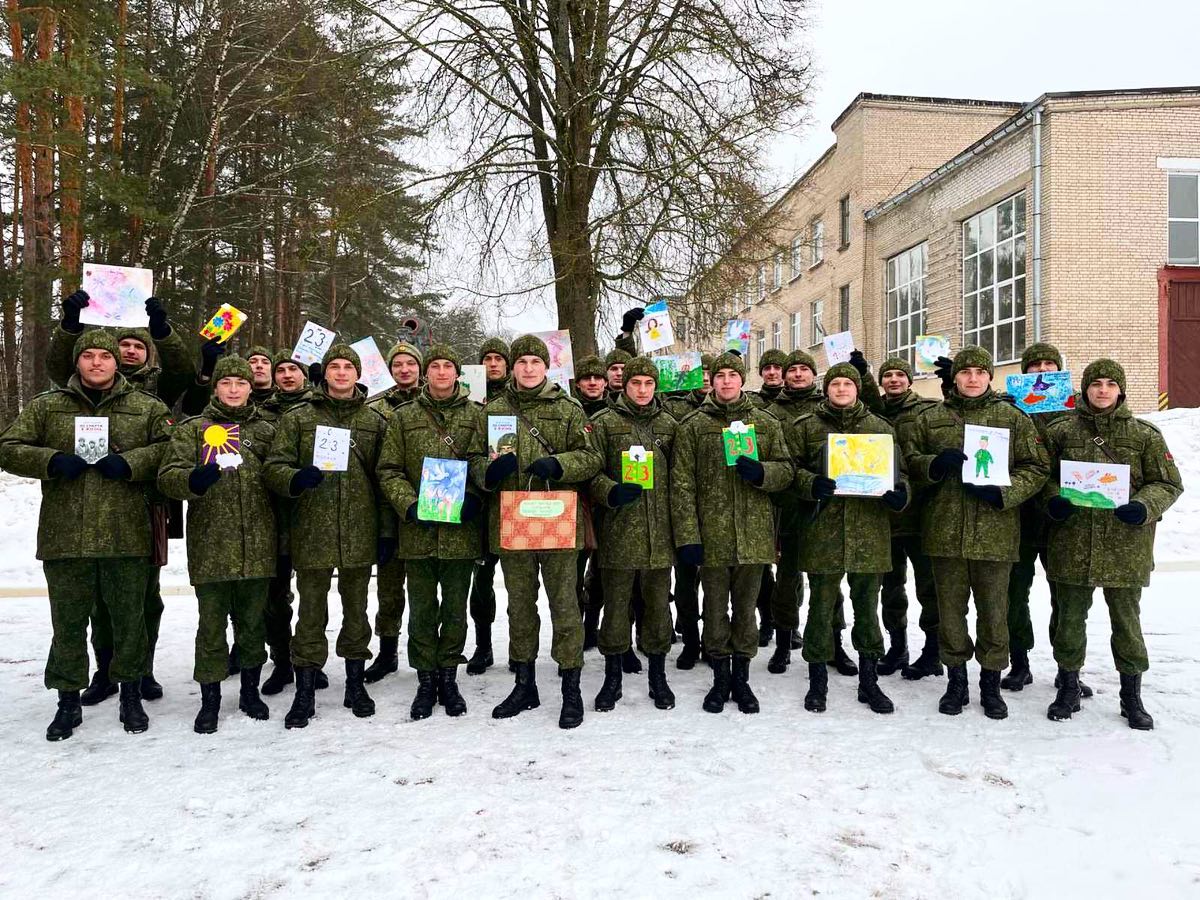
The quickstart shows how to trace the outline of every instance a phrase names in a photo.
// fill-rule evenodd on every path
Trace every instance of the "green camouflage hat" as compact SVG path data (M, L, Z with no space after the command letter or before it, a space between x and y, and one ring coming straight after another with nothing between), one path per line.
M332 360L341 359L349 361L354 367L360 376L362 372L361 361L357 352L347 344L343 343L337 343L330 347L323 360L323 364L327 366Z
M721 369L731 369L735 371L740 375L744 383L746 376L745 362L741 356L728 351L717 356L712 365L711 373L714 377Z
M482 364L486 355L490 353L495 353L504 358L506 364L510 364L509 347L507 343L498 337L491 337L484 341L479 350L478 357L478 363Z
M545 364L549 367L549 351L544 341L535 335L527 334L519 337L512 342L510 349L510 359L514 362L524 356L535 356L541 358Z
M760 375L765 367L771 365L777 365L784 369L788 361L788 356L781 350L772 348L764 352L759 360L758 371Z
M827 393L830 382L836 378L847 378L854 382L857 389L861 392L862 385L860 373L853 366L843 361L832 366L825 372L823 380L823 391Z
M1059 370L1063 369L1064 363L1062 355L1058 348L1046 342L1038 342L1028 346L1023 353L1021 359L1021 369L1024 373L1033 363L1044 360L1054 362Z
M659 381L659 369L649 357L639 356L631 359L625 366L623 373L624 382L627 386L630 379L636 376L646 376L653 379L657 388Z
M994 367L993 358L990 352L983 348L975 345L970 345L961 349L953 358L952 375L956 375L965 368L974 367L985 369L990 376L994 376Z
M121 340L132 339L139 341L148 351L153 345L153 341L148 328L132 327L125 327L116 330L115 337L118 344Z
M714 354L708 353L702 353L701 358L702 368L711 374L713 362L716 358Z
M273 366L272 368L273 372L281 365L285 363L292 363L306 373L306 368L293 358L291 348L279 349L272 357Z
M407 341L401 340L391 347L388 354L387 359L389 367L396 356L403 353L410 356L423 368L423 359L421 351L414 343Z
M914 379L914 371L912 365L905 359L901 357L891 357L884 362L880 368L880 378L889 371L899 371L905 374L911 384Z
M614 347L604 358L604 365L606 370L616 364L624 365L631 361L633 357L628 352Z
M247 360L235 355L225 355L218 359L213 370L212 381L215 383L226 377L240 378L248 382L253 381L251 368ZM263 348L251 348L259 351ZM260 351L257 355L263 355Z
M576 381L590 376L606 378L606 368L603 361L596 355L589 355L575 362L574 367L575 377Z
M1114 360L1107 358L1102 358L1094 361L1085 368L1081 381L1081 390L1085 392L1092 382L1101 378L1107 378L1117 382L1123 395L1126 391L1126 373L1122 365Z
M76 363L83 352L89 349L98 349L107 351L112 354L114 358L118 357L119 351L118 341L112 332L99 328L92 328L83 332L74 344L73 359Z
M451 362L454 366L457 373L461 374L462 367L460 358L457 352L450 346L446 344L434 344L429 347L423 363L422 370L427 371L429 364L434 360L446 360Z
M257 345L249 348L244 359L248 362L250 358L256 355L262 356L269 361L273 361L273 355L267 347L261 345Z
M808 353L802 350L796 350L792 351L786 358L785 367L784 365L785 372L793 366L800 365L807 367L815 375L817 371L817 365L814 358Z

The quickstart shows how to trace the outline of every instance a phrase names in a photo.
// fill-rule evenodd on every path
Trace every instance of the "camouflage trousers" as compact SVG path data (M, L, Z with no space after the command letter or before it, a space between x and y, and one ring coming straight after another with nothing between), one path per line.
M604 608L606 591L604 587L603 575L595 550L580 550L577 559L577 581L576 592L578 599L580 616L585 617L589 610L598 616Z
M1036 645L1030 612L1030 595L1035 576L1035 562L1040 556L1044 571L1047 564L1047 548L1024 543L1020 547L1020 560L1013 564L1008 587L1008 608L1007 619L1011 649L1029 651ZM1049 582L1051 610L1049 629L1050 641L1054 642L1058 616L1057 587L1054 582Z
M466 661L463 655L467 632L467 606L472 574L475 564L473 559L441 559L434 558L406 559L409 599L408 660L417 672L458 667Z
M42 563L47 585L53 632L44 678L45 687L54 690L81 690L88 685L89 665L87 649L87 631L90 613L96 608L104 609L109 628L109 645L114 653L109 675L112 681L121 683L137 681L146 673L147 645L145 618L145 595L151 571L158 572L145 557L51 559Z
M932 561L938 602L940 661L947 666L963 665L974 655L982 668L1000 671L1009 665L1009 649L1007 625L1007 593L1011 562L971 560L947 557L934 557ZM973 595L976 609L977 641L972 642L967 620L970 600Z
M891 544L892 570L883 575L881 602L883 626L887 632L903 631L907 629L909 599L906 592L907 565L911 560L916 588L916 594L920 607L919 628L927 634L937 633L939 619L936 588L931 560L921 550L921 539L919 535L892 536Z
M1149 668L1147 651L1140 623L1140 604L1141 588L1124 588L1102 587L1103 595L1108 606L1111 625L1111 650L1118 672L1131 675L1143 673ZM1059 605L1057 627L1053 642L1056 662L1066 671L1079 671L1084 664L1087 644L1086 627L1087 618L1097 587L1058 583L1057 596Z
M291 645L291 657L294 667L323 667L328 659L329 649L326 633L329 618L328 597L334 569L299 569L295 575L299 597L299 611L294 635ZM371 629L367 613L367 599L371 567L338 568L338 590L342 607L342 621L335 649L336 655L344 659L371 659L370 647Z
M677 561L674 566L674 598L676 626L685 646L700 647L699 625L700 615L698 582L699 568Z
M240 667L250 670L265 663L267 656L265 648L265 612L270 579L260 578L200 584L195 586L198 603L198 621L195 645L194 680L201 684L216 683L224 680L228 673L228 658L227 627L231 619Z
M544 583L549 602L552 630L551 657L563 669L580 668L583 664L583 627L578 610L578 601L575 590L577 555L576 550L506 552L501 555L501 564L508 595L508 614L510 637L509 657L514 663L535 662L539 653L540 619L538 611L539 573Z
M772 619L776 628L798 631L800 627L799 611L803 603L804 585L804 576L799 563L800 545L799 532L795 530L786 530L780 532L780 554L771 603Z
M161 595L160 580L161 568L157 566L149 566L143 604L143 611L147 640L147 671L151 670L151 662L156 646L165 607ZM114 649L113 627L110 611L98 594L90 612L92 648L98 659L101 650L110 651Z
M292 573L292 562L290 556L279 556L277 560L276 573L269 581L264 616L266 642L270 650L270 656L275 665L290 663L290 648L292 632L293 603L293 595L291 587Z
M699 575L703 589L704 648L714 659L735 655L753 658L758 652L758 636L755 615L757 602L762 583L762 564L732 566L701 566Z
M851 637L853 648L862 655L875 660L883 656L884 650L878 611L881 576L875 573L824 574L808 573L810 604L804 633L803 659L811 663L826 663L834 660L834 636L837 632L838 611L842 604L841 585L843 577L847 579L854 616Z
M494 587L495 572L500 556L488 553L474 565L469 601L470 617L477 627L481 625L491 626L496 616L496 597Z
M639 648L649 655L665 655L670 649L672 628L670 608L670 568L663 567L655 569L619 569L605 568L601 570L604 586L604 600L603 617L598 637L598 648L603 655L619 655L631 649L632 612L636 580L644 606L639 631Z
M394 558L382 566L377 567L377 589L378 607L375 619L375 635L382 637L399 637L406 603L405 589L406 559Z

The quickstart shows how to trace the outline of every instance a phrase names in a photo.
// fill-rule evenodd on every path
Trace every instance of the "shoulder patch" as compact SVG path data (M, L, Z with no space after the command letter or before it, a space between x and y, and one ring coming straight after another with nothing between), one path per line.
M583 425L583 432L591 434L594 430L594 428L590 421Z
M1164 457L1166 461L1174 462L1174 458L1172 453L1168 450L1164 452Z

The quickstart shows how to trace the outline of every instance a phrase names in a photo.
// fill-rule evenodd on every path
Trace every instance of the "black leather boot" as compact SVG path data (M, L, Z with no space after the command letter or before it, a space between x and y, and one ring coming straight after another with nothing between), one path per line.
M356 717L363 718L373 716L375 712L375 704L365 688L365 660L357 659L346 659L345 664L346 680L343 706L352 710Z
M772 674L781 674L786 672L791 662L792 636L792 629L776 629L776 646L767 666L768 672Z
M448 716L455 717L463 715L467 712L467 705L457 685L457 667L447 667L440 670L438 674L437 698Z
M292 705L285 717L285 727L289 729L306 727L310 719L315 716L315 683L316 667L295 667L295 677L296 689Z
M939 658L939 643L936 630L926 632L924 646L916 661L909 665L904 666L901 672L903 678L907 680L917 680L930 676L942 676L944 670Z
M141 702L140 681L135 681L120 684L119 719L128 733L142 733L148 729L149 721Z
M291 662L286 660L281 662L276 662L271 673L262 685L262 695L275 695L281 693L284 687L295 682L295 674Z
M877 664L876 671L879 676L888 676L907 667L909 660L906 633L903 629L888 632L890 644L884 656ZM860 657L860 671L861 669L861 655Z
M640 659L635 649L631 648L620 657L622 670L626 674L638 674L642 672L642 667Z
M858 668L845 651L842 644L842 631L835 626L833 635L834 653L834 658L831 664L839 674L848 677L858 675Z
M1060 669L1055 682L1058 687L1055 699L1049 706L1047 712L1048 718L1053 721L1060 721L1070 719L1073 713L1081 709L1078 672L1071 672Z
M561 685L562 705L558 724L561 729L572 729L582 724L584 716L584 708L580 688L581 668L564 669L561 679Z
M59 697L56 714L46 732L47 741L57 741L64 740L72 736L74 728L81 726L83 719L82 717L80 691L59 691Z
M114 651L110 648L97 650L97 667L89 686L83 690L80 696L80 703L84 706L90 706L98 704L109 697L117 694L119 689L117 684L111 681L109 673Z
M1141 696L1141 674L1131 675L1121 673L1120 678L1120 707L1121 715L1127 718L1129 728L1137 730L1153 730L1154 726L1153 719L1143 706Z
M1029 664L1028 651L1013 649L1011 653L1011 666L1009 672L1001 680L1000 684L1001 688L1011 691L1021 691L1025 686L1033 683L1033 678Z
M261 698L259 691L262 665L251 668L243 668L240 673L239 710L246 714L251 719L262 721L268 720L270 713L269 707Z
M999 670L982 669L980 675L980 702L985 714L989 718L998 720L1007 718L1008 712L1007 706L1000 693L1000 684L1001 674Z
M684 670L689 670L693 669L700 656L700 646L698 642L692 644L685 635L683 646L675 664L677 669Z
M860 654L859 661L859 682L857 696L858 702L867 704L872 711L881 714L889 714L894 712L894 704L882 691L878 685L878 667L876 661Z
M965 664L948 667L948 682L946 690L939 702L939 712L948 715L958 715L969 702L969 691L966 668Z
M475 622L476 649L466 665L467 674L472 676L482 674L494 664L491 636L491 624Z
M238 647L235 643L230 649L228 654L227 671L227 676L233 676L239 674L241 670Z
M731 661L729 657L715 658L712 663L713 677L713 684L703 700L703 710L712 713L718 713L722 712L731 692Z
M754 714L760 712L760 704L749 683L749 668L750 660L747 656L735 655L732 660L731 669L731 694L739 709L744 714Z
M524 711L537 708L540 703L535 677L535 663L513 663L516 667L514 688L506 698L492 710L492 717L498 719L514 717Z
M649 661L649 673L648 678L649 696L654 702L657 709L664 710L674 709L675 703L675 697L668 684L665 672L665 654L653 654L648 657Z
M368 684L376 683L388 675L398 671L398 637L381 636L380 641L380 649L370 666L364 671L364 682Z
M201 683L201 707L194 721L194 732L198 734L214 734L218 729L219 714L221 702L220 682Z
M805 709L811 712L825 712L827 704L828 670L826 663L809 663L808 667L809 673L809 688L805 696L804 703Z
M617 702L622 696L622 657L618 655L606 655L605 660L605 677L601 688L595 697L594 704L595 711L606 712L614 709Z
M140 695L143 700L150 701L161 699L163 695L163 689L161 685L156 679L153 672L155 657L155 652L152 648L147 656L146 673L140 680Z
M410 717L414 720L420 720L430 717L437 699L436 671L417 671L418 684L416 692L410 708Z

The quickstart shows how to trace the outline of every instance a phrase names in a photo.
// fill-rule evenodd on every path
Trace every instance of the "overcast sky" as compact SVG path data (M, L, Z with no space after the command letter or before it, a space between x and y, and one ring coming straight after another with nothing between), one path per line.
M1143 0L1137 3L1069 0L1007 0L982 3L959 0L814 0L809 38L817 71L808 127L776 139L767 151L779 185L792 181L834 141L829 125L859 92L1027 101L1045 92L1192 85L1200 84L1200 0ZM554 329L556 318L551 306L521 303L528 307L502 324L518 331ZM602 348L611 344L611 338L599 337Z

